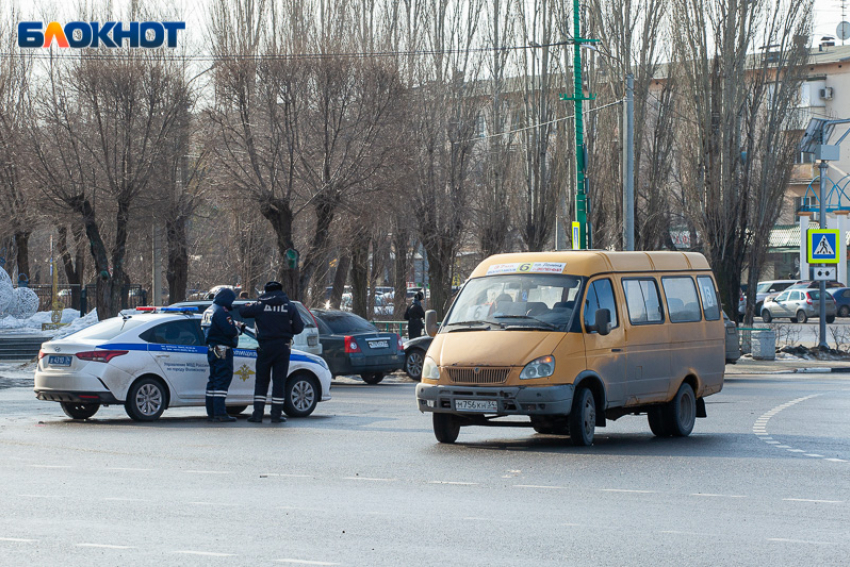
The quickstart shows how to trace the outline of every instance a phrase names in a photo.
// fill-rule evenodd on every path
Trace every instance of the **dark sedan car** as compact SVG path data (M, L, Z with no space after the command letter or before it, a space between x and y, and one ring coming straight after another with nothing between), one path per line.
M842 287L840 288L836 288L828 289L828 291L833 297L835 301L837 310L837 315L841 317L846 317L850 316L850 288L846 287Z
M373 325L363 318L348 312L316 309L311 311L317 319L323 351L322 355L334 376L357 374L368 384L378 384L386 374L404 368L405 358L403 342L398 334L389 332L381 332Z
M424 335L408 341L405 345L405 370L409 377L417 381L421 380L422 367L425 355L434 338L428 335Z

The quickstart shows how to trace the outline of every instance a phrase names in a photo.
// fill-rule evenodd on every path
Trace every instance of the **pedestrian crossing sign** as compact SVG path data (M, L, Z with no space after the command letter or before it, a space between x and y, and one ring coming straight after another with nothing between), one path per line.
M807 233L807 262L813 264L835 264L839 263L839 230L835 229L810 229Z

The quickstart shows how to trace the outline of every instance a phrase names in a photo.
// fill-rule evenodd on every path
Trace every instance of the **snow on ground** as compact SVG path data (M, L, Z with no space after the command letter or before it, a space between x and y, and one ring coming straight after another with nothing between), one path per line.
M31 362L25 363L0 363L0 391L6 388L21 387L32 387L36 367L36 363Z
M80 330L98 322L97 314L94 310L80 318L80 312L73 309L63 309L61 322L69 325L59 329L46 331L42 331L42 323L51 323L52 312L48 311L37 312L33 317L26 319L17 319L13 317L7 317L0 319L0 337L4 334L17 334L40 335L53 338L59 338Z

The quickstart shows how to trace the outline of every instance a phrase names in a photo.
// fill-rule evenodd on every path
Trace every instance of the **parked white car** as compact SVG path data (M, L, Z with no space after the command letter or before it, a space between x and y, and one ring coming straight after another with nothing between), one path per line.
M200 316L163 308L159 313L142 312L106 320L61 339L47 342L42 347L34 380L34 390L38 399L59 402L67 415L74 419L86 419L94 415L102 405L123 404L130 418L140 421L156 421L168 407L204 406L209 369ZM284 410L290 417L305 417L313 413L318 402L330 400L331 375L326 362L320 357L293 349L286 386ZM240 336L238 347L234 351L234 376L226 401L228 413L236 415L248 408L253 401L258 343L249 331Z

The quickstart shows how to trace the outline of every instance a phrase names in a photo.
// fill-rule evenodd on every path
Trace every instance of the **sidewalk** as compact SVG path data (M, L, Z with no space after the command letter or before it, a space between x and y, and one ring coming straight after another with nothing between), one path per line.
M754 360L748 356L741 357L735 365L727 364L725 368L727 378L739 375L762 374L816 373L850 373L850 361L832 361L808 360L777 353L777 359L773 361Z

